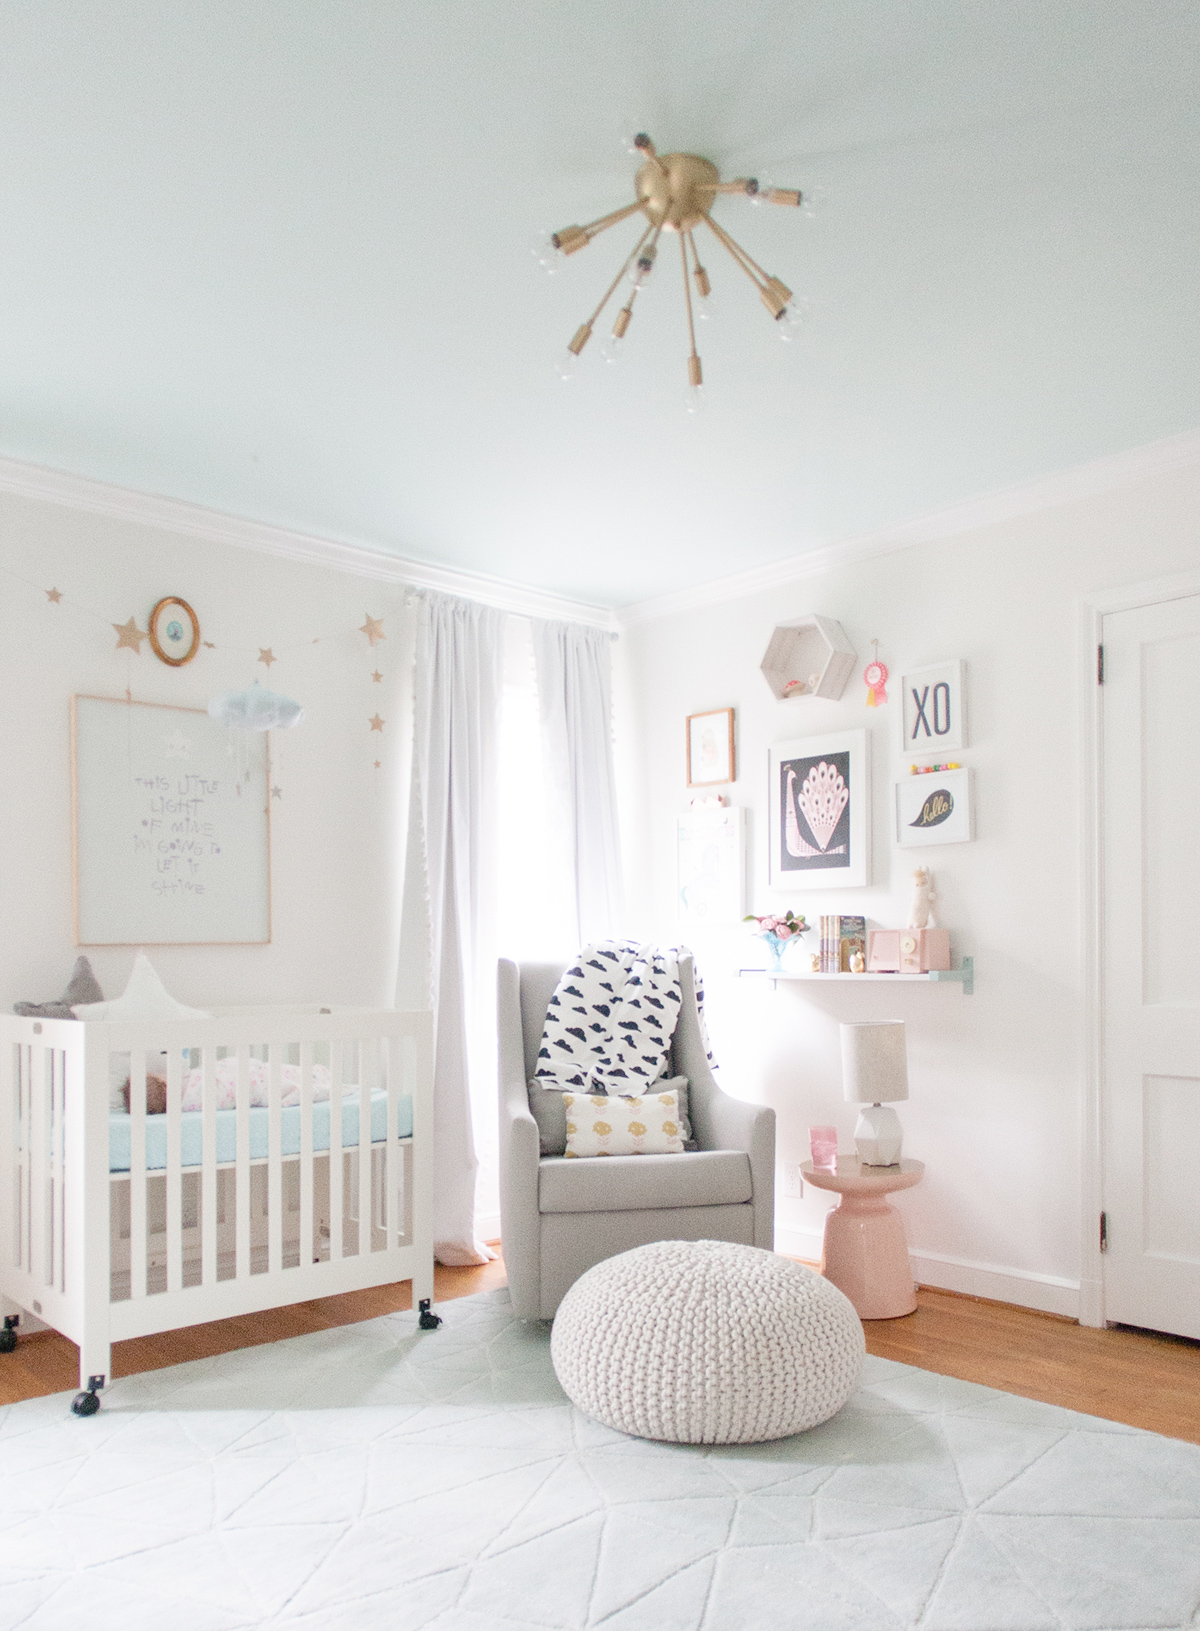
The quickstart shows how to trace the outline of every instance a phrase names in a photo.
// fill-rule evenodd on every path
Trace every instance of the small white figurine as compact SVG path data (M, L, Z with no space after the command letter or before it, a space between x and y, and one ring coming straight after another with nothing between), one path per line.
M850 971L855 974L861 974L865 972L866 965L864 955L860 950L855 950L850 957Z
M907 927L912 930L937 927L934 912L934 904L936 900L936 889L930 870L924 867L918 867L913 874L913 890Z

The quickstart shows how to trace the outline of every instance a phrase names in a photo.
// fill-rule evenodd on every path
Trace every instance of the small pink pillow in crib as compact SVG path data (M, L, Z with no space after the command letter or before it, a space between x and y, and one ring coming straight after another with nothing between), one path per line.
M233 1056L217 1060L214 1072L214 1082L217 1110L236 1109L237 1061ZM252 1058L246 1062L251 1107L267 1107L269 1100L269 1067L264 1061ZM300 1104L300 1066L284 1063L280 1068L282 1095L281 1102L284 1107ZM182 1106L183 1111L199 1111L202 1107L203 1074L199 1067L188 1071L185 1079ZM328 1100L330 1095L330 1075L328 1065L314 1064L312 1068L312 1098L314 1103Z

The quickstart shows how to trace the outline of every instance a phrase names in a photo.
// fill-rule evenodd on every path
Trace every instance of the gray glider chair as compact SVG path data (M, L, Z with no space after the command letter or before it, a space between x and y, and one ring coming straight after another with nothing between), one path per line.
M775 1111L737 1100L720 1091L710 1068L701 1035L691 957L680 959L681 1011L672 1040L668 1074L688 1077L692 1131L699 1150L675 1155L638 1155L572 1159L540 1154L539 1128L530 1110L527 1083L534 1073L549 1001L567 964L499 962L498 978L501 1221L503 1251L514 1312L521 1318L552 1319L567 1289L592 1265L638 1245L666 1239L718 1239L773 1249Z

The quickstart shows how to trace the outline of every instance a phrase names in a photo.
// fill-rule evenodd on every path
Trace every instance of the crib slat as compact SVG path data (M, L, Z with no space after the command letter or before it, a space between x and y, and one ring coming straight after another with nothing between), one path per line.
M61 1292L65 1290L65 1257L64 1252L65 1230L64 1145L66 1055L64 1050L56 1048L52 1050L51 1188L52 1198L51 1245L51 1279L55 1289Z
M0 1200L0 1264L16 1268L20 1266L20 1238L19 1215L21 1183L21 1166L18 1093L20 1044L5 1042L0 1049L0 1151L11 1154L13 1181L9 1196Z
M182 1290L182 1178L181 1113L182 1082L181 1077L181 1049L173 1044L167 1053L167 1129L166 1180L167 1292Z
M398 1062L395 1039L389 1037L381 1041L381 1056L385 1073L385 1084L387 1092L384 1179L383 1225L386 1233L386 1250L392 1250L399 1244L400 1229L399 1193L401 1153L398 1142Z
M268 1272L273 1275L282 1270L283 1211L281 1138L282 1092L281 1066L284 1044L281 1040L272 1039L268 1046L268 1136Z
M343 1228L344 1206L343 1182L344 1170L342 1139L343 1062L344 1045L339 1039L330 1043L330 1071L331 1075L329 1137L329 1204L330 1262L340 1262L343 1255Z
M130 1298L142 1298L147 1295L148 1271L146 1144L146 1050L134 1048L130 1055L130 1158L129 1181L130 1214Z
M251 1267L250 1212L250 1183L249 1136L250 1086L248 1064L248 1044L239 1043L236 1052L236 1277L240 1281L249 1276Z
M300 1044L300 1075L299 1266L307 1270L314 1258L313 1174L312 1097L312 1079L313 1045L310 1041Z
M36 1282L41 1285L49 1283L46 1249L46 1229L48 1213L47 1183L49 1098L46 1067L48 1050L44 1044L38 1043L32 1048L30 1144L32 1177L31 1198L31 1270Z
M358 1146L359 1231L358 1252L363 1257L370 1253L373 1213L372 1173L372 1090L375 1084L375 1053L373 1044L366 1038L357 1043L359 1070Z
M217 1277L217 1198L216 1093L213 1048L206 1044L202 1051L201 1074L202 1152L201 1185L201 1282L204 1287L215 1285Z
M17 1042L12 1049L13 1074L11 1103L14 1123L12 1148L18 1152L14 1177L13 1212L13 1265L27 1272L29 1243L28 1228L29 1162L28 1115L28 1083L30 1050L27 1044Z

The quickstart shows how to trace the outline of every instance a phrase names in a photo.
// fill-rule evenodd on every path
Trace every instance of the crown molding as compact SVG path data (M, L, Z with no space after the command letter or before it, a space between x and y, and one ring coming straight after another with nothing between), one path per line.
M815 543L810 549L779 561L665 595L624 605L614 615L619 630L651 620L693 612L825 573L829 570L929 542L943 539L1089 497L1200 462L1200 430L1191 430L1015 486L982 494L905 523L834 543Z
M611 630L616 626L611 610L482 574L402 558L383 549L329 539L223 513L185 501L148 494L10 458L0 457L0 491L290 560L335 569L364 578L461 596L517 615L576 622Z

